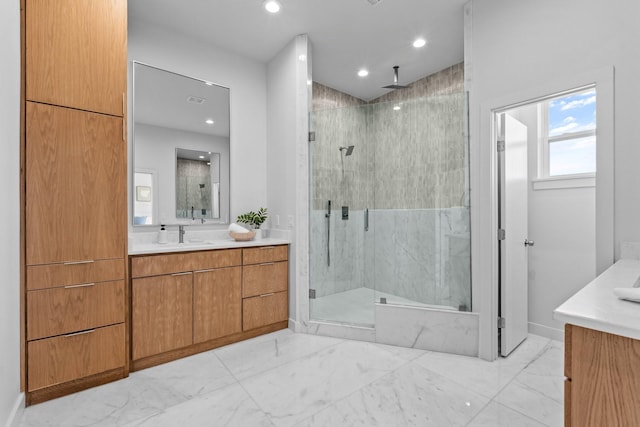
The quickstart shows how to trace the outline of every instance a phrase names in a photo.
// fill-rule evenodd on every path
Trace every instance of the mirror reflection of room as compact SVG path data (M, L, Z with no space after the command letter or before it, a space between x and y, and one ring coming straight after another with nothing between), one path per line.
M227 223L229 218L229 155L230 151L229 122L229 89L206 81L185 76L143 64L134 61L134 123L133 221L133 225L156 225L190 221L194 224L210 224Z
M176 148L176 218L190 218L194 220L199 219L203 224L205 219L219 218L219 153L206 152Z

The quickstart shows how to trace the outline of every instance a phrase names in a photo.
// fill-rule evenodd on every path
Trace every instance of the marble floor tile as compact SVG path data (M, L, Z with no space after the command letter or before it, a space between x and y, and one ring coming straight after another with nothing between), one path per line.
M260 410L239 384L233 384L203 396L197 397L184 403L171 407L165 411L126 425L126 427L175 427L179 426L190 427L210 426L241 427L273 427L272 423L264 412Z
M32 406L25 409L20 427L39 427L122 426L132 421L147 417L158 413L169 407L179 404L187 400L183 395L159 381L141 376L134 373L128 378Z
M564 371L563 367L564 353L562 348L556 345L549 345L546 350L523 369L516 378L515 381L519 382L534 390L538 391L562 404L564 397Z
M213 351L209 351L139 371L134 375L144 378L154 379L157 383L166 385L187 398L205 394L223 387L237 382L234 377L218 358Z
M488 399L454 382L427 370L415 363L410 363L364 387L346 398L315 414L295 426L298 427L372 426L402 426L441 427L464 426L488 403Z
M377 344L362 342L346 341L314 354L241 381L241 383L262 409L270 415L273 422L278 426L291 426L388 373L407 363L406 359Z
M218 357L237 379L243 379L263 372L343 342L344 340L335 338L293 333L290 329L286 329L277 332L234 344L215 350L215 353Z
M486 397L491 398L515 378L518 373L523 369L525 365L510 364L504 364L499 360L492 362L473 357L461 356L433 352L425 355L417 359L416 363L433 372L437 373Z
M551 341L531 334L527 339L506 358L499 358L492 363L475 357L453 355L445 353L431 352L419 358L415 361L422 366L469 388L474 391L487 397L492 398L519 374L533 359L541 354Z
M279 427L284 426L386 426L490 426L494 427L563 426L562 372L563 348L560 343L532 335L508 357L489 363L479 359L380 344L301 334L285 330L134 373L125 379L26 408L19 423L19 427L146 426L162 427L239 426Z
M517 378L502 390L494 400L499 403L538 421L547 426L554 427L562 427L564 420L564 411L563 403L553 399L540 391L530 387L526 384L521 382Z
M491 402L466 426L471 427L545 427L545 425L520 413L495 402Z

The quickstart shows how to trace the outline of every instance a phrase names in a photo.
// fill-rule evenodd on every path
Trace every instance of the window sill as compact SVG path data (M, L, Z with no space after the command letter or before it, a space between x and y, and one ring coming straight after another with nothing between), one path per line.
M533 190L544 190L561 189L576 188L595 187L596 181L596 174L581 174L579 175L543 178L533 180Z

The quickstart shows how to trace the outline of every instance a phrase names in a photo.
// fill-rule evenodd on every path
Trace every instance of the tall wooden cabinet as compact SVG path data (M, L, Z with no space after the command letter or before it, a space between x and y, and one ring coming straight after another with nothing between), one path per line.
M127 0L22 0L24 126L22 157L23 175L23 220L22 243L24 307L24 385L28 405L128 375L127 338L127 225L126 60Z

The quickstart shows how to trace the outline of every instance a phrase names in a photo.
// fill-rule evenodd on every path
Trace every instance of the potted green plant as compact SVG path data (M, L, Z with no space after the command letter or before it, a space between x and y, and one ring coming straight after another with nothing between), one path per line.
M238 216L236 222L250 225L254 230L259 230L261 225L266 221L268 217L266 208L261 208L256 212L251 211Z

